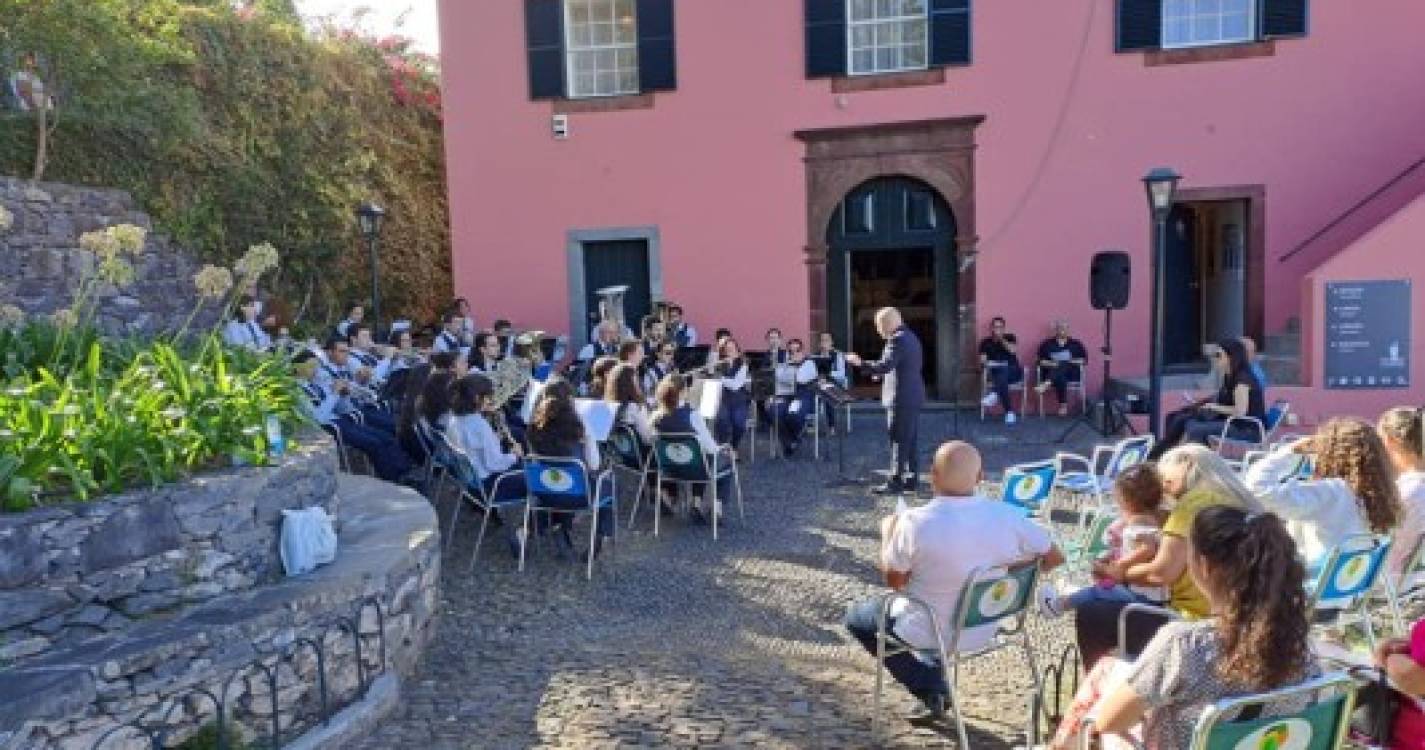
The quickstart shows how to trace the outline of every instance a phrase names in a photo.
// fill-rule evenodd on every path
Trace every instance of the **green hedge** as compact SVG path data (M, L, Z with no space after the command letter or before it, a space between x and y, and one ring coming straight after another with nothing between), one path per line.
M283 250L284 267L273 282L280 300L310 323L331 321L344 300L363 297L370 283L366 257L351 210L362 200L374 199L389 211L382 245L383 310L428 319L450 295L449 241L438 79L434 64L397 39L373 40L342 32L306 32L283 11L233 11L228 2L182 3L171 0L0 0L0 17L16 21L0 25L0 66L7 74L38 49L37 63L58 92L59 109L44 179L129 189L162 229L205 260L228 265L251 244L268 241ZM0 116L0 174L30 175L35 161L36 129L32 116L11 111Z

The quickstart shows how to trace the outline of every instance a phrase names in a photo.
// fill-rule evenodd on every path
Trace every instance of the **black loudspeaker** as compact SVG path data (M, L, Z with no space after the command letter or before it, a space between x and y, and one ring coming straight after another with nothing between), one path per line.
M1126 308L1130 297L1131 275L1131 261L1128 253L1121 251L1104 251L1095 254L1092 259L1090 275L1090 295L1092 308L1096 310L1121 310Z

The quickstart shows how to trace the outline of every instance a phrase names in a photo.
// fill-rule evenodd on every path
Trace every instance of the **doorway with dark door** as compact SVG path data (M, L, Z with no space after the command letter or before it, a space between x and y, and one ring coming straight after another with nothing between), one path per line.
M598 290L614 286L628 286L624 299L625 322L638 336L641 319L652 311L652 287L650 269L649 241L643 239L583 241L584 306L586 315L586 337L591 337L600 317L599 303L601 299Z
M933 188L917 180L901 177L884 177L865 182L850 192L838 207L827 230L827 318L838 347L871 360L878 358L885 344L874 327L874 315L880 307L899 307L908 327L920 338L924 351L924 378L932 393L939 398L951 398L955 380L958 320L957 307L957 267L954 257L955 219L948 205ZM855 383L869 392L880 387L866 378Z
M1176 202L1168 222L1165 270L1163 352L1166 371L1180 373L1205 372L1209 365L1205 349L1219 341L1249 335L1259 335L1259 324L1253 320L1249 274L1254 249L1249 241L1252 230L1252 208L1250 199L1191 200Z

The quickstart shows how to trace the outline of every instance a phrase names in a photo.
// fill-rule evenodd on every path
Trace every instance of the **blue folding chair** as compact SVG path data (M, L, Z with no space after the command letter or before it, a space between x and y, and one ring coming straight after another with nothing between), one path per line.
M1383 535L1358 534L1348 536L1332 549L1320 569L1315 580L1308 582L1309 612L1334 612L1339 614L1337 624L1347 624L1351 621L1361 621L1372 649L1377 644L1368 606L1369 596L1380 581L1391 546L1391 537Z
M472 554L469 569L473 572L491 515L498 509L513 508L525 505L527 501L524 497L498 500L500 487L520 476L518 470L501 473L495 480L490 492L486 492L483 481L477 475L469 457L443 433L435 433L438 449L444 458L446 471L457 480L460 491L453 508L448 528L449 534L446 543L447 551L455 535L459 512L465 501L469 502L483 515ZM521 548L521 558L528 539L528 534L521 533L518 540Z
M1102 508L1108 505L1113 481L1125 470L1132 466L1146 461L1154 445L1154 438L1152 433L1125 439L1115 444L1096 446L1090 457L1068 452L1057 453L1054 460L1058 469L1057 487L1073 493L1092 496Z
M613 487L613 475L611 471L601 471L594 477L581 459L532 455L525 459L524 470L528 492L522 537L528 540L530 520L538 498L572 497L584 500L586 505L575 510L561 508L553 512L577 514L586 513L591 517L590 542L586 578L591 580L599 529L598 524L599 511L609 507L615 520L617 515L617 499ZM526 555L522 544L519 570L523 570ZM610 534L611 542L616 534Z
M721 450L710 456L705 453L697 435L690 433L663 433L655 436L653 448L657 486L661 487L665 481L684 488L703 486L711 499L711 519L714 541L717 537L723 499L718 496L717 481L731 475L733 480L740 519L745 519L742 490L735 459L730 452ZM662 503L654 503L655 511L654 535L659 535Z
M1225 420L1221 434L1208 436L1208 445L1231 464L1243 460L1247 451L1262 450L1276 440L1278 431L1287 421L1287 417L1291 410L1291 403L1284 399L1277 399L1266 412L1263 419L1247 416L1230 416ZM1254 434L1257 439L1247 439L1233 435Z
M1003 501L1025 511L1025 516L1041 513L1054 491L1058 475L1058 465L1052 460L1020 464L1006 468L1001 481L1001 497Z

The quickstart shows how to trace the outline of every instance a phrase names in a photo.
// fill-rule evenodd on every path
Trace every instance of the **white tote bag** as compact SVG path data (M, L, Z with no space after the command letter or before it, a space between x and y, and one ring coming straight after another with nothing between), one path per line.
M337 540L331 516L320 505L307 508L282 511L283 515L280 544L280 556L288 577L304 574L323 564L332 562L336 556Z

